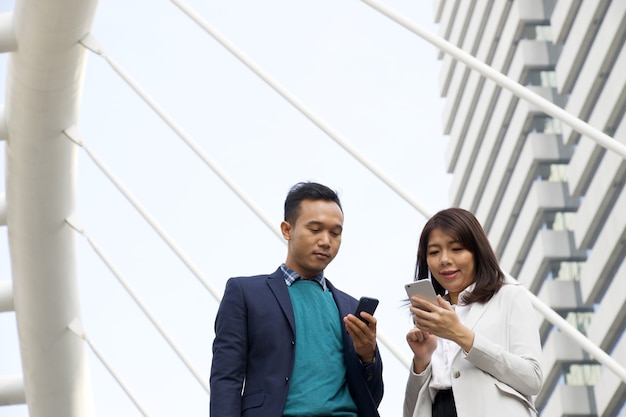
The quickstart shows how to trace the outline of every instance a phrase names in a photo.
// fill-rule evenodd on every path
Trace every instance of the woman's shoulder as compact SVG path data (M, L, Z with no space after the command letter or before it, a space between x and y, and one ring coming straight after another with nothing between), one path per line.
M512 292L516 291L519 292L525 292L526 290L524 286L520 283L515 281L511 281L505 280L501 288L501 290Z
M524 286L517 282L512 282L507 280L502 286L496 294L496 296L505 300L510 300L522 298L529 299L528 292Z

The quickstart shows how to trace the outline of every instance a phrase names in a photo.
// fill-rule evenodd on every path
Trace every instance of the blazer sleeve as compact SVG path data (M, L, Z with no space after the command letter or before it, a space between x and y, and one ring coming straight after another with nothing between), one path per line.
M213 344L213 354L210 378L210 403L211 415L223 417L241 417L241 396L245 375L247 353L247 326L245 305L239 285L235 279L230 279L227 283L223 297L218 310L215 322L215 338Z
M382 400L384 392L384 387L382 375L383 368L382 365L382 359L377 345L375 355L375 359L373 363L369 364L360 364L365 375L365 379L370 393L375 404L379 406Z
M479 331L476 331L473 347L466 355L466 359L479 368L523 394L529 396L537 394L541 388L543 376L539 360L541 356L541 346L537 324L534 318L535 312L524 289L517 286L504 286L509 287L499 303L501 310L497 313L503 315L505 325L503 329L507 342L503 345L494 342Z
M416 374L413 370L413 361L410 366L409 377L406 385L403 410L403 417L412 417L414 414L418 399L419 394L429 382L431 377L431 371L432 369L430 363L427 367L421 374Z

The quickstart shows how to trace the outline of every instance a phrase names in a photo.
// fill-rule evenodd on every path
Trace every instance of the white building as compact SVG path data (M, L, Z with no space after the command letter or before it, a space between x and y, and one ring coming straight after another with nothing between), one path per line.
M626 163L622 156L602 147L471 70L441 53L442 65L440 83L441 95L447 97L442 126L450 138L446 161L453 178L450 194L451 205L463 207L475 213L485 228L505 270L520 281L621 364L626 364L626 340L623 336L626 319L626 194L624 190ZM626 46L626 2L622 0L530 0L504 1L482 0L436 0L434 9L441 35L477 58L621 142L626 143ZM548 323L543 322L542 333L545 386L535 400L542 416L626 416L626 384Z

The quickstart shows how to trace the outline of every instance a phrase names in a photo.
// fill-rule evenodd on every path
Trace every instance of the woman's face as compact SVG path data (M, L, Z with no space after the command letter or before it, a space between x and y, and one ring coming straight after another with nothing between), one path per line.
M475 281L475 266L473 254L452 236L442 231L441 229L435 228L429 233L426 251L426 257L429 269L434 277L441 286L447 290L450 296L450 302L457 305L458 299L458 295L465 289Z

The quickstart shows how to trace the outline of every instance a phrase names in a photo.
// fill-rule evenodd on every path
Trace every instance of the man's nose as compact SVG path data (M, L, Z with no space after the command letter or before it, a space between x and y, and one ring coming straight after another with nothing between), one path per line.
M318 242L320 246L326 246L330 245L330 237L328 232L324 232L320 233Z

